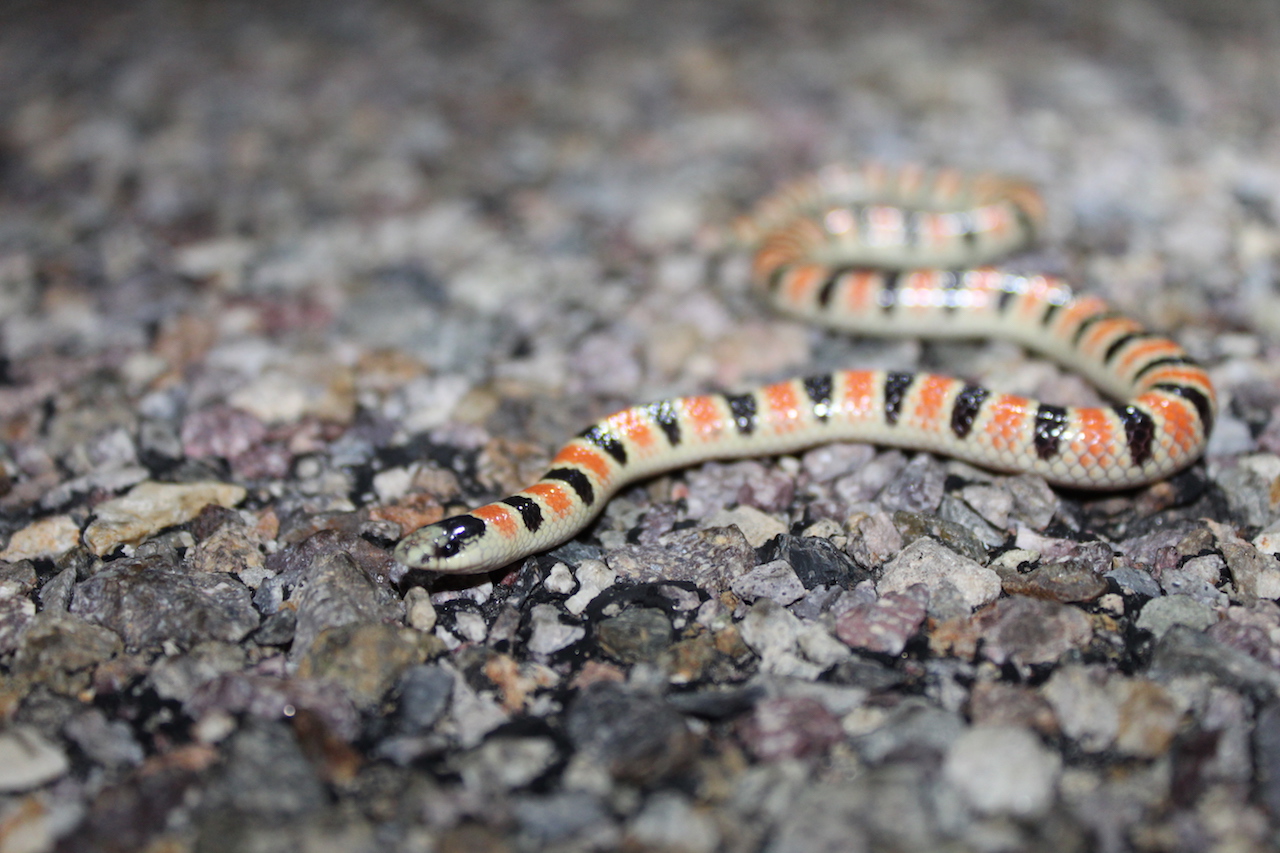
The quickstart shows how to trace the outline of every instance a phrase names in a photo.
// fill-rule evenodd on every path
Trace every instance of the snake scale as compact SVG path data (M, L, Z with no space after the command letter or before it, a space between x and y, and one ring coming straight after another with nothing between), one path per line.
M782 188L734 225L738 242L756 248L751 272L756 286L778 311L857 334L938 338L999 338L1013 341L1081 374L1117 402L1105 407L1058 406L936 374L851 369L780 382L742 393L685 396L627 408L594 423L558 451L542 479L511 496L414 531L398 544L394 557L406 566L447 573L490 571L563 542L582 530L621 487L655 474L706 460L789 453L830 441L856 441L935 452L999 471L1035 473L1054 485L1093 490L1119 489L1157 482L1191 463L1202 453L1215 416L1216 396L1208 375L1179 345L1051 276L1014 274L980 266L1030 243L1044 224L1044 206L1035 188L1022 181L995 174L906 166L831 167Z

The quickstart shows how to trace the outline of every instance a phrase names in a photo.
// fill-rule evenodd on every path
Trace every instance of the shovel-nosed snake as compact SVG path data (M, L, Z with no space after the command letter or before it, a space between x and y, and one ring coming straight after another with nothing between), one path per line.
M1060 279L976 267L1030 243L1043 223L1044 207L1036 189L1022 181L993 174L872 165L859 168L832 167L780 189L734 226L737 241L755 248L752 278L777 310L820 324L866 335L1009 339L1077 371L1118 402L1106 407L1058 406L936 374L850 369L784 381L742 393L690 395L627 408L593 424L559 450L543 478L512 496L414 531L399 543L394 556L407 566L454 574L487 571L560 544L582 530L621 487L652 475L707 460L788 453L833 441L859 441L944 454L1001 472L1031 472L1056 485L1093 490L1119 489L1159 481L1193 462L1202 452L1215 416L1215 393L1207 374L1179 345L1115 311L1097 297L1075 294Z

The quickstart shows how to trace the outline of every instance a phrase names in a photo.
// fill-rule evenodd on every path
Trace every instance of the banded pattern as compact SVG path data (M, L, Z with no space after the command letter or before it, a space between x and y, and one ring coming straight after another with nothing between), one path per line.
M1057 278L957 267L985 263L1032 240L1044 216L1039 196L1028 184L1001 177L910 167L832 168L783 189L734 226L739 241L757 246L752 277L779 311L859 334L1002 338L1015 341L1081 373L1120 403L1107 407L1062 407L933 374L850 370L781 382L744 393L680 397L625 409L589 427L558 452L543 478L515 495L415 531L399 543L394 556L408 566L450 573L485 572L558 544L579 532L623 485L703 460L786 453L829 441L852 440L937 452L1005 472L1032 472L1055 484L1086 489L1115 489L1155 482L1192 463L1201 453L1214 419L1217 401L1207 374L1178 345L1116 312L1095 296L1077 296Z

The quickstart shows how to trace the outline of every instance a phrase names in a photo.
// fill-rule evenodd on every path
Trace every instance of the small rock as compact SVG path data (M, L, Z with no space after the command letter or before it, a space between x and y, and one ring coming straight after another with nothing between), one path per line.
M982 632L984 656L996 664L1011 662L1020 666L1048 663L1055 661L1069 650L1085 646L1092 637L1092 626L1088 616L1076 608L1050 601L1014 595L997 601L989 614L984 613L985 627Z
M125 496L98 504L95 508L95 518L85 530L84 541L95 555L104 556L122 544L137 544L148 536L165 528L184 523L196 517L207 504L231 507L243 501L247 493L243 487L220 482L166 483L147 481L134 486Z
M1162 592L1158 583L1147 571L1131 566L1122 566L1106 573L1104 577L1115 581L1125 595L1141 595L1148 598L1157 598L1161 596Z
M763 550L762 557L765 561L784 560L790 565L805 589L836 586L850 588L868 576L849 556L829 540L813 537L800 537L787 535L780 537Z
M161 556L139 559L117 560L89 579L76 585L70 608L71 612L116 631L130 648L157 646L167 641L187 649L204 639L237 642L259 625L259 614L251 605L249 590L232 577L222 574L194 574L180 570Z
M793 603L805 595L805 587L790 564L784 560L775 560L759 566L732 581L730 585L731 590L745 601L754 601L761 598L768 598L783 606Z
M256 588L265 576L265 558L257 543L245 527L238 525L224 525L188 550L184 559L187 566L196 572L222 572L239 576L247 585Z
M1106 686L1107 673L1100 668L1069 665L1056 670L1041 688L1041 693L1052 707L1063 733L1089 752L1099 752L1111 746L1118 735L1120 724L1119 700Z
M409 626L424 633L430 633L434 628L437 622L437 613L431 601L430 594L424 587L412 587L405 594L406 621Z
M581 640L586 634L586 629L579 625L570 625L561 621L560 612L554 605L540 604L533 607L530 622L532 629L526 648L531 653L541 655L549 655L559 651Z
M1144 605L1137 619L1137 627L1152 632L1159 640L1172 626L1181 625L1200 631L1204 630L1218 621L1218 616L1212 607L1185 595L1172 595L1151 600Z
M971 609L994 600L1001 592L1000 578L996 572L960 555L927 537L921 537L907 545L898 556L885 565L883 574L875 587L882 596L892 592L903 592L917 584L921 584L929 591L931 598L943 594L943 585L954 587L967 607Z
M904 543L910 544L924 537L935 540L951 550L975 562L985 563L988 557L986 548L968 528L962 525L942 519L937 516L905 511L898 511L893 514L893 522L900 532Z
M928 590L922 585L913 585L903 592L890 592L873 603L858 605L840 615L836 623L836 637L851 647L896 656L902 652L907 643L923 623L927 614Z
M459 771L467 788L476 791L505 791L527 786L545 773L558 756L558 749L549 737L495 737L486 740L471 753L459 760Z
M396 703L395 722L396 730L402 734L418 734L430 729L441 718L448 707L454 688L455 678L451 671L436 663L411 666L402 674L396 689L398 695Z
M92 708L71 719L64 728L64 732L91 760L108 767L130 766L140 764L144 757L143 749L134 737L129 724L123 720L110 720L100 709Z
M0 793L15 793L35 789L62 776L68 771L70 764L64 752L43 736L33 727L22 725L10 725L0 733Z
M983 814L1009 816L1016 818L1034 818L1044 814L1052 805L1061 768L1061 758L1044 747L1036 736L1025 729L987 726L976 726L967 730L952 743L943 765L943 776L975 810Z
M1183 625L1176 624L1169 627L1156 645L1148 672L1151 677L1164 683L1176 676L1189 675L1198 676L1207 675L1223 685L1246 692L1256 699L1267 699L1280 690L1280 673L1273 667L1256 660L1246 653L1218 642L1203 631Z
M1269 599L1280 599L1280 561L1270 554L1262 551L1247 543L1233 542L1224 542L1219 545L1236 589L1242 596Z
M7 546L0 554L0 560L11 562L29 559L56 557L76 547L80 541L80 527L69 515L55 515L32 523L14 532L10 538Z
M878 569L887 561L895 556L903 546L902 535L894 524L891 516L884 512L876 512L860 520L852 537L846 547L846 551L859 566L868 569Z
M187 702L199 688L222 675L241 671L245 665L245 653L240 647L229 643L205 642L197 645L188 652L170 656L158 660L146 679L161 699Z
M641 582L668 581L689 581L708 591L726 590L731 579L745 573L756 565L756 554L739 529L733 526L679 531L666 535L659 546L632 545L612 552L608 558L608 565L618 576Z
M513 814L519 826L521 836L530 839L537 849L546 849L559 843L575 840L580 841L582 849L617 849L620 839L610 816L597 797L585 791L564 791L545 795L520 797L513 800Z
M364 623L328 628L321 632L299 661L298 674L301 678L327 679L341 685L356 705L364 709L372 709L408 668L444 651L442 643L434 636L423 634L413 629L382 623Z
M674 791L661 791L652 795L627 827L627 842L621 849L677 851L681 853L713 853L720 848L721 835L710 811L695 809L686 796Z
M603 591L615 583L617 574L602 561L594 559L584 559L578 567L575 574L579 585L578 591L565 601L565 609L574 616L580 616L591 602Z
M946 472L944 464L935 456L924 452L914 456L903 469L876 498L877 502L888 511L932 512L936 511L944 495Z
M820 754L844 739L844 733L839 721L820 701L809 697L779 696L759 703L751 715L744 719L738 728L739 736L750 751L759 759L769 761Z
M251 719L227 741L225 762L203 792L202 804L233 809L240 817L252 815L276 819L316 812L324 808L326 801L325 791L314 764L307 759L293 731L284 723Z
M550 592L560 595L567 595L573 592L577 584L569 570L567 565L562 562L557 562L551 569L544 582L545 588Z
M655 661L671 645L673 636L671 622L663 612L654 608L630 607L618 615L601 621L596 628L596 636L603 650L620 663L633 664L645 661Z
M960 498L976 512L994 527L1003 530L1009 527L1009 518L1014 506L1014 497L1008 489L995 486L979 484L971 484L960 490Z
M792 613L768 598L757 601L738 626L743 642L760 657L762 671L777 675L787 675L810 680L822 673L822 667L803 659L798 652L799 637L804 624Z
M752 506L742 505L731 509L721 510L704 519L701 526L706 527L722 527L735 526L741 531L749 544L754 548L759 548L776 536L785 534L788 530L784 523Z
M975 726L1004 727L1031 729L1047 736L1055 736L1058 732L1058 723L1051 706L1040 694L1027 687L992 681L978 681L973 687L970 697L968 712Z
M1037 567L1025 574L1007 573L1003 575L1002 585L1006 594L1027 596L1060 602L1087 602L1095 600L1107 591L1108 586L1104 578L1076 561L1064 560L1047 563Z
M696 758L696 740L681 715L660 698L649 693L607 681L594 683L575 700L566 716L565 731L575 748L596 766L602 767L617 780L642 785L650 785L667 778L689 766Z

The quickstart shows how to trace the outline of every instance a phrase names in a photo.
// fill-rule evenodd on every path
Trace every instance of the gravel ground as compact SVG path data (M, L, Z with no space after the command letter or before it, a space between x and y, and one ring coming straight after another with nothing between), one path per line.
M6 3L0 22L0 853L39 851L1246 851L1275 849L1280 837L1280 313L1280 9L1267 0L784 2L155 3ZM713 252L712 231L776 183L826 163L872 158L1010 171L1040 183L1053 216L1043 244L1010 265L1063 274L1179 340L1211 369L1224 407L1206 461L1168 483L1111 497L1074 494L929 456L839 444L794 457L707 464L628 489L585 536L510 571L460 580L404 571L388 555L403 532L527 484L564 439L595 418L633 402L847 366L931 368L1069 403L1093 399L1079 381L1000 343L858 342L771 316L746 291L746 258Z

